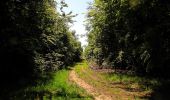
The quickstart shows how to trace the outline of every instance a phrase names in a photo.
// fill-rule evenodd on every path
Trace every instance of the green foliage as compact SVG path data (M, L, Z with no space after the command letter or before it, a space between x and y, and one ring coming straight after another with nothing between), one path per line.
M160 76L169 77L168 71L170 70L169 65L170 60L169 58L170 54L169 49L169 29L168 29L170 21L169 18L169 11L170 13L169 7L170 3L169 1L161 0L130 0L95 0L93 4L88 8L90 8L88 12L87 19L88 40L89 44L85 51L87 61L88 60L92 60L96 63L100 65L110 65L110 67L122 68L127 69L134 70L138 74L146 74L154 76ZM94 50L99 50L100 48L100 53L95 53ZM101 58L97 58L98 55L102 55ZM120 58L120 52L123 52L123 56L122 54Z
M0 78L5 81L1 83L5 85L9 84L14 86L17 84L21 86L20 81L27 79L33 83L33 80L40 77L41 75L45 75L51 72L57 71L64 68L68 65L72 64L76 61L80 61L81 57L82 48L80 43L75 36L70 30L69 23L72 22L72 17L75 17L71 13L63 15L64 12L60 13L56 6L59 6L58 0L56 3L54 0L1 0L0 3L1 14L0 19L0 62L1 60L0 67L1 65L0 72ZM61 3L61 8L65 7L64 2ZM24 82L27 83L27 81Z

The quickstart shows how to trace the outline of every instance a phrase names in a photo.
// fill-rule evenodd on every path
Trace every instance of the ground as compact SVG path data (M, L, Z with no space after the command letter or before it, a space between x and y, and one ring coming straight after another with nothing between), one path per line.
M75 82L77 85L83 88L90 94L96 99L94 100L145 100L148 95L149 95L151 91L150 90L142 89L141 88L138 83L134 82L124 83L127 81L123 81L123 78L121 83L121 81L118 81L120 82L111 80L108 77L108 72L105 73L105 71L99 71L93 70L89 68L86 62L81 62L76 65L70 73L69 77L71 81Z
M20 90L5 94L6 95L12 99L10 100L64 100L148 100L148 97L150 97L153 90L143 85L140 84L150 82L151 86L154 86L152 85L158 82L154 80L148 80L148 79L135 76L120 75L111 70L111 69L107 70L103 69L101 70L97 70L91 69L86 61L82 61L67 69L60 70L54 73L52 73L52 79L48 80L48 81L43 83L41 82L38 84L34 86L31 85L27 87ZM166 97L168 96L163 96L159 94L162 93L169 95L168 92L162 92L162 91L155 94L153 95L154 99L150 99L153 100L170 100L168 99L162 99L162 97ZM0 100L8 100L6 99L2 99L1 94L0 96Z
M73 69L70 73L70 80L73 81L79 86L85 89L89 94L94 95L92 96L96 99L94 100L112 100L110 96L108 95L106 95L101 92L97 91L97 89L94 89L96 88L92 86L87 83L83 80L78 77L74 70Z

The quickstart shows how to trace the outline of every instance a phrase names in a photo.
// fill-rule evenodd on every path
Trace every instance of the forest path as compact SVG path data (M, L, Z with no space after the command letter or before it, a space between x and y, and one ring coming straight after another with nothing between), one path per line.
M148 96L150 92L148 91L146 91L140 88L138 84L134 82L134 83L130 81L128 82L124 81L120 82L121 81L109 80L112 78L119 78L118 76L114 76L114 73L112 77L111 73L110 75L108 70L95 70L90 68L86 61L82 61L82 62L77 63L71 70L69 74L69 80L81 87L94 97L95 100L139 100L144 99ZM108 76L109 74L109 77Z
M96 99L94 100L113 100L111 97L111 96L103 94L102 91L99 91L94 87L90 85L80 78L79 78L74 70L75 69L71 70L70 74L69 79L74 82L79 86L83 88L90 94Z

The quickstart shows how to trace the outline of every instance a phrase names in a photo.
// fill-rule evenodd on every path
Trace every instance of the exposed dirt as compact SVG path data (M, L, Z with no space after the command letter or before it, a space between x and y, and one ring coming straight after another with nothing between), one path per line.
M78 77L74 70L73 69L70 73L70 76L69 77L71 81L73 81L78 85L83 88L90 94L96 99L94 100L113 100L115 99L111 99L114 97L107 95L103 94L102 91L99 91L92 86L88 84L83 80Z

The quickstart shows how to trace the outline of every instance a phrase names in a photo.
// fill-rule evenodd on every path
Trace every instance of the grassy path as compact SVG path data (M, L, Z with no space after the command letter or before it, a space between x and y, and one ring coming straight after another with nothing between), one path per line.
M73 69L70 73L70 80L74 81L76 84L83 88L95 98L95 100L112 100L110 96L108 95L103 94L103 93L98 91L92 86L88 84L83 80L79 78L76 74L74 70Z
M108 73L104 73L99 71L97 71L90 69L85 61L84 62L78 63L70 73L70 79L76 83L78 85L83 88L89 93L97 100L146 100L146 98L145 98L150 91L145 90L141 89L141 88L137 82L133 82L133 78L131 79L132 78L123 77L120 83L120 79L118 82L119 76L114 75L114 74L110 76ZM115 78L116 80L113 79Z
M140 86L139 88L138 82L135 82L138 78L135 79L135 77L131 78L123 76L120 81L120 76L113 74L104 73L101 71L97 71L90 69L85 61L78 63L74 66L70 69L72 70L66 69L60 70L56 72L51 74L51 78L46 82L42 82L38 80L37 79L38 84L36 85L31 85L22 89L9 93L11 94L7 94L11 99L12 100L94 100L92 99L99 100L147 100L144 98L148 92L149 91L142 90ZM6 99L1 99L4 100L8 100Z

